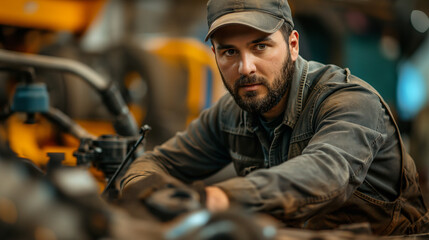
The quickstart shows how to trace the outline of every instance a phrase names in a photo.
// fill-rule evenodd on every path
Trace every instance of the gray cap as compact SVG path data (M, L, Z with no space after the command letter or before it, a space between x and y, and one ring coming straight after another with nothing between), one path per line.
M240 24L248 26L267 33L275 33L282 25L286 21L293 27L293 23L291 11L287 0L209 0L207 4L207 20L209 29L205 39L207 41L216 30L221 27L230 24Z

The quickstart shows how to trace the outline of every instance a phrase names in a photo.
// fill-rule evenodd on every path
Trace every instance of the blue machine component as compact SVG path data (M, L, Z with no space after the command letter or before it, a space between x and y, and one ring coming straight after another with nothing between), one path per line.
M42 83L33 83L29 84L28 83L24 84L19 84L17 87L14 95L11 109L15 112L34 113L41 113L48 112L49 108L49 97L47 89L46 84Z

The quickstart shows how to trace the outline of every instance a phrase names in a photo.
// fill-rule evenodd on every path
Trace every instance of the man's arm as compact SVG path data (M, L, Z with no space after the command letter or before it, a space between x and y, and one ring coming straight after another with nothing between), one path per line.
M326 99L315 118L315 133L301 155L269 169L259 169L244 177L237 177L214 185L223 190L231 201L240 203L245 206L256 211L264 211L283 219L294 220L303 220L323 211L335 208L344 203L364 180L374 157L386 139L384 118L386 114L377 96L365 90L358 91L340 91Z
M180 180L186 183L190 183L196 180L203 179L218 171L225 166L231 161L222 139L220 128L219 113L221 111L222 99L216 105L209 109L202 112L198 119L194 120L185 131L177 133L176 135L165 143L146 153L131 164L121 183L123 189L126 185L131 184L155 172L167 173Z

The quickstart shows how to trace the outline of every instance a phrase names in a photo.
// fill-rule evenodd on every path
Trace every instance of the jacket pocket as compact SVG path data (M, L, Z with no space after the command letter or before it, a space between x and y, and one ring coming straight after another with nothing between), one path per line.
M362 193L356 190L352 197L350 200L351 204L355 205L361 211L356 214L348 216L355 221L365 220L370 223L372 232L377 235L389 235L397 228L401 221L401 210L402 206L400 198L392 202L387 201L383 201L372 197ZM404 224L409 226L409 222L401 222ZM405 228L402 230L405 232Z

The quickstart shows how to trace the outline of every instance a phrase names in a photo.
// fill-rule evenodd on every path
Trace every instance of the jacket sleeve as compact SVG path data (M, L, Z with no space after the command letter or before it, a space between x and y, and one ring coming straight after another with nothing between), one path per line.
M179 132L173 137L163 144L157 147L152 151L147 152L132 163L121 182L121 188L155 172L165 172L173 176L186 183L205 178L215 173L225 166L231 161L224 146L220 129L219 112L221 111L222 99L217 104L201 113L199 117L190 124L185 131Z
M272 168L256 170L245 177L238 177L216 184L227 193L230 199L256 211L263 211L285 220L304 221L316 214L334 209L344 203L364 180L374 157L384 143L387 136L384 122L388 117L378 97L369 91L356 86L356 89L340 90L331 95L324 101L319 109L309 122L313 121L314 133L308 144L300 155Z

